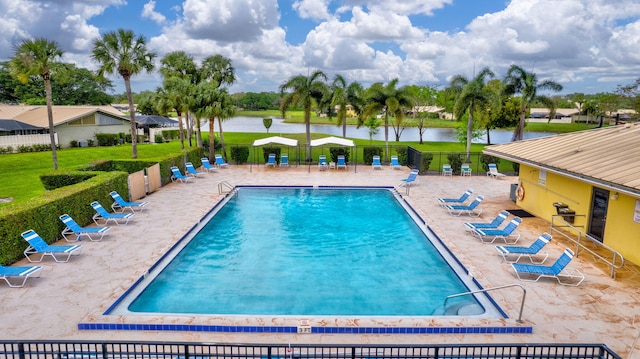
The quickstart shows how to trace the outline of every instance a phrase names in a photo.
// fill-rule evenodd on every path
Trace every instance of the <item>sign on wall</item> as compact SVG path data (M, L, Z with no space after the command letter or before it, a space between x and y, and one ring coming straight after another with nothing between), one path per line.
M635 204L635 208L634 212L633 221L637 223L640 223L640 200L636 200Z

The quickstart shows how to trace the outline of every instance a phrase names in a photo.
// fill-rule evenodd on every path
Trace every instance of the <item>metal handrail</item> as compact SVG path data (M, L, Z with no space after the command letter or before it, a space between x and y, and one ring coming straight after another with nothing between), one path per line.
M224 189L226 188L229 190L226 192L230 192L233 191L235 187L228 182L226 181L222 181L218 183L218 193L221 194L225 193Z
M587 251L594 256L611 266L610 278L615 278L615 270L624 267L624 257L617 251L609 247L575 226L564 220L564 215L552 215L550 229L552 236L554 232L558 233L570 241L576 244L575 254L578 255L578 251L580 248ZM608 250L612 255L612 259L610 260L604 257L582 243L582 238L588 239L591 243L595 244L601 248ZM575 239L566 232L558 228L570 228L577 233L577 239ZM559 224L554 226L556 220L562 221ZM620 262L618 265L618 257ZM574 215L577 216L584 216L582 215Z
M451 298L480 293L484 293L495 290L502 289L510 287L518 287L523 290L523 294L519 312L518 318L515 322L522 323L522 315L525 301L526 297L526 289L522 285L518 284L511 284L489 288L461 293L456 294L447 296L445 300L443 305L446 311L446 305L447 301Z

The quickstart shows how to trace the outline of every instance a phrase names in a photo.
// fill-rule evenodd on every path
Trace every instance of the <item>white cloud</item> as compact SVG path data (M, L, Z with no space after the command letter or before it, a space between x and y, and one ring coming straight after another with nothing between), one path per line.
M304 19L323 20L327 20L333 17L329 14L328 7L330 0L297 0L292 3L292 8L297 11L299 17Z
M143 18L148 18L155 22L159 24L161 24L165 23L166 19L164 15L160 13L155 11L155 6L156 2L154 0L150 0L148 3L144 4L142 14L141 14Z

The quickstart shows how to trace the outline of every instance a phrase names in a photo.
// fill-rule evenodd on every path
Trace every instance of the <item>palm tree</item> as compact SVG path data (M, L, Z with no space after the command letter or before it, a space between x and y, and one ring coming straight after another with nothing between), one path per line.
M511 65L504 80L505 84L505 91L509 94L514 95L520 93L522 99L521 106L520 121L514 132L511 140L514 141L522 140L523 136L527 107L528 108L529 104L535 101L540 102L549 108L551 113L555 111L555 104L551 98L542 95L538 95L538 90L552 90L557 92L561 91L563 86L551 80L546 80L539 83L538 82L536 73L528 72L516 65Z
M362 111L363 107L363 102L362 98L363 90L362 86L357 82L350 83L349 85L342 75L336 75L330 87L330 105L331 109L338 107L337 116L337 125L342 127L342 134L343 138L346 138L347 121L347 110L349 106L359 115Z
M484 67L470 82L464 76L460 75L455 76L451 82L451 87L456 88L461 88L456 100L454 107L454 114L456 118L461 119L466 111L468 113L466 143L466 162L470 161L471 144L473 136L474 120L475 111L481 108L490 108L496 104L499 99L495 96L495 92L491 88L487 87L486 80L487 77L494 77L495 75L488 67Z
M311 111L314 101L319 104L327 92L327 88L326 84L327 76L324 72L317 70L308 76L301 75L293 76L280 86L280 93L283 98L281 105L281 109L283 116L290 105L297 105L302 107L304 111L304 117L306 129L307 156L307 161L311 161L311 151L310 144L311 140L310 133L310 123ZM292 91L287 93L288 89Z
M129 108L131 125L132 149L132 158L137 159L137 128L135 120L135 110L130 81L132 76L139 73L144 69L148 72L152 71L154 67L153 60L156 55L152 52L148 52L145 37L141 35L136 37L132 30L119 29L116 31L104 33L102 38L95 39L93 43L92 59L101 64L98 72L99 76L104 76L105 73L112 74L116 72L124 79L126 92L129 104Z
M55 133L53 120L52 103L51 72L56 65L55 60L62 56L63 52L59 47L57 43L43 38L38 38L31 40L25 40L19 45L15 47L15 56L11 59L9 64L11 74L23 83L27 83L32 76L40 76L44 81L45 93L52 157L54 170L58 170L57 155L57 149L55 139Z
M392 80L385 86L381 83L375 83L368 89L366 99L367 104L365 110L365 118L382 112L384 113L385 145L385 159L389 161L389 117L391 113L396 119L396 124L398 128L396 132L396 141L399 141L399 128L402 121L406 109L413 107L414 101L408 88L395 89L399 80L397 78Z

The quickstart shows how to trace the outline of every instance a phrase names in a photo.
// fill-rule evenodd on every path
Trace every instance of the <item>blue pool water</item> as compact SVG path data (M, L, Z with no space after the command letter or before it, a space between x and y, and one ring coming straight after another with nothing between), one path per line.
M128 311L142 313L226 314L413 316L433 315L443 304L447 295L464 292L469 290L390 190L384 189L243 188L237 192L190 241L137 295L129 304Z

